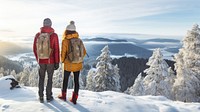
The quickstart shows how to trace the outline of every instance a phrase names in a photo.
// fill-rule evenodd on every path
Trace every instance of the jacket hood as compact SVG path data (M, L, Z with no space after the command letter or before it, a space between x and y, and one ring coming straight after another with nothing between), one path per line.
M63 36L63 39L70 39L75 38L79 38L79 34L76 32L77 33L69 34L65 34L64 32Z
M46 26L42 27L40 29L42 33L54 33L54 29L50 27Z

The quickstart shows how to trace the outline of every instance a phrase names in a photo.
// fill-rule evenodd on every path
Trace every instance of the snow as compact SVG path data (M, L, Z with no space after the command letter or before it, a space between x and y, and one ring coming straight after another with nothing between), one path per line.
M38 91L37 87L28 87L16 88L12 90L8 89L10 88L10 80L4 80L7 78L13 76L8 76L0 78L0 112L56 112L78 112L76 111L85 112L200 112L200 103L187 103L175 101L172 101L162 96L133 96L122 93L115 92L111 91L98 92L94 92L86 90L80 90L79 95L79 97L76 105L73 104L68 101L65 102L58 99L57 96L60 92L60 88L53 88L53 95L55 99L54 101L48 103L48 102L41 103L38 101L38 97L37 92ZM68 91L68 99L71 95L72 91L70 88Z

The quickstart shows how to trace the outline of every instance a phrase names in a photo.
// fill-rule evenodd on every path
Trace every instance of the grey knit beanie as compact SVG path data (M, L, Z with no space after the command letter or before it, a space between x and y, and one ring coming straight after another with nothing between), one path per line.
M76 31L75 21L74 23L74 21L70 21L70 23L66 28L66 30L72 31Z
M49 18L45 18L43 22L43 26L50 26L51 28L52 23L50 19Z

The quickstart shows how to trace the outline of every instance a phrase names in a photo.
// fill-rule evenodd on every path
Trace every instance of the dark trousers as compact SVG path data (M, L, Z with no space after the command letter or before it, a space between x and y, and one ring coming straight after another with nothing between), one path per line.
M54 64L39 64L40 68L39 69L39 83L38 85L39 89L38 93L40 97L43 97L44 96L43 92L44 90L44 86L45 74L47 70L47 77L48 75L46 90L46 94L47 98L50 98L52 95L52 79L54 71Z
M67 90L69 77L71 72L65 70L64 73L63 83L62 92L66 92ZM76 71L78 72L73 72L74 76L74 91L77 95L78 94L79 88L79 77L80 71Z

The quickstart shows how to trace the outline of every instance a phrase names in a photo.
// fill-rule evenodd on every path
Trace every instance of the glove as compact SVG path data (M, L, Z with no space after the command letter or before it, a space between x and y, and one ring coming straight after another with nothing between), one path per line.
M59 63L55 63L54 66L54 70L57 70L59 67Z

